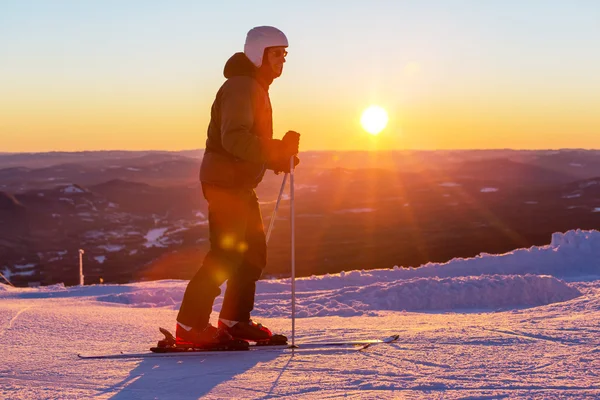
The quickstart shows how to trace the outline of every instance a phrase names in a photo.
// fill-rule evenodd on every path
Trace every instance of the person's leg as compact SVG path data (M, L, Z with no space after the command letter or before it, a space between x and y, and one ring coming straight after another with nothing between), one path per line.
M267 259L267 250L266 241L262 218L256 194L252 191L248 197L248 216L245 235L245 240L247 245L247 249L244 253L242 262L238 270L233 273L228 280L224 300L220 314L220 318L232 321L241 321L246 322L250 320L250 314L254 306L256 282L260 277L266 265Z
M177 321L187 326L203 329L208 323L214 300L220 293L219 287L238 269L242 262L245 237L249 212L247 199L239 191L229 190L203 184L203 192L209 206L209 227L210 249L205 258L201 267L189 283L186 289L182 303L177 317Z

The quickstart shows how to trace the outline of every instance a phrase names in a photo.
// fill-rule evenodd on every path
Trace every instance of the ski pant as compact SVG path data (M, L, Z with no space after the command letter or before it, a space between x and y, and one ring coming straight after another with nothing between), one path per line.
M221 293L220 286L227 280L227 286L219 318L235 321L248 321L254 305L256 282L260 277L267 261L267 252L266 241L262 218L256 194L253 189L228 189L202 183L203 196L208 200L210 249L205 257L202 265L187 286L177 318L182 324L202 329L208 324L214 300Z

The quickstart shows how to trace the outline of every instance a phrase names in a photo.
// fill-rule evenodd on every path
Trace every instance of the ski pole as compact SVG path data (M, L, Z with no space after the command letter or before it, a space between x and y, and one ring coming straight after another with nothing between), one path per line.
M4 279L10 286L15 287L2 273L0 273L0 277Z
M288 174L286 173L284 176L280 190L272 216L269 225L266 237L266 243L268 243L273 228L281 198L283 193L287 178Z
M291 283L292 303L292 349L296 347L295 344L295 224L294 191L294 169L295 165L294 161L294 155L290 159L290 212L291 234L291 261L292 279Z

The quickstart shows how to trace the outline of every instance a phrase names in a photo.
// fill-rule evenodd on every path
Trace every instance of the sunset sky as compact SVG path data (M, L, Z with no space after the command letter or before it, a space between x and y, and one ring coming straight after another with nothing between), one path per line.
M270 86L276 138L291 128L302 133L301 150L527 148L600 148L600 2L595 0L489 0L352 1L348 0L260 1L150 1L116 0L90 1L0 0L0 152L123 149L175 150L204 148L211 102L224 79L222 69L229 56L242 50L247 30L257 25L274 25L285 32L291 45L282 77ZM374 103L388 110L389 124L379 136L368 135L360 125L361 112Z

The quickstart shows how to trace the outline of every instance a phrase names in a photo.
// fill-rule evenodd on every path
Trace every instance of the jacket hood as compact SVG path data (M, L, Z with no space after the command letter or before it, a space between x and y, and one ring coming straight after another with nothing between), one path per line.
M224 70L224 76L228 79L234 76L248 76L253 77L256 75L257 69L251 61L247 57L244 53L238 52L229 58L225 65Z
M273 77L269 76L266 68L257 68L244 53L238 52L229 58L225 65L223 73L227 79L237 76L248 76L255 79L268 90L269 87L273 80Z

